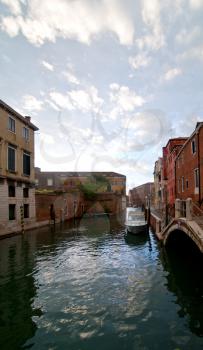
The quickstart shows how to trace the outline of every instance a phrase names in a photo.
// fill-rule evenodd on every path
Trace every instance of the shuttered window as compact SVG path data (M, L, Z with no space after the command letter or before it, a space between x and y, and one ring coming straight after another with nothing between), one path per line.
M30 174L30 154L29 154L25 152L23 154L23 174L29 176Z
M26 138L24 139L29 140L29 129L25 127L23 127L22 132L23 138Z
M13 132L15 133L15 119L13 119L13 118L9 116L8 123L8 129Z
M16 205L14 204L9 204L9 220L15 220L16 216Z
M24 204L24 218L29 218L29 204Z
M196 152L196 141L194 138L191 143L192 154L195 154Z
M15 148L11 147L13 146L8 146L8 170L12 172L15 172L15 152L16 152Z
M195 188L198 188L199 186L199 169L197 168L195 169L194 170L194 176L195 184Z

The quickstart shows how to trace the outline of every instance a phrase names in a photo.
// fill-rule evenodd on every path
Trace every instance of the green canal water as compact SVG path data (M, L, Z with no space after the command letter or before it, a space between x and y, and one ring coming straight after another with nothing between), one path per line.
M202 258L196 254L183 256L180 246L178 251L171 247L167 250L161 248L152 233L138 237L126 236L123 225L112 219L102 217L95 219L89 218L61 227L42 229L0 241L0 350L26 349L95 350L165 349L180 350L203 349L203 280Z

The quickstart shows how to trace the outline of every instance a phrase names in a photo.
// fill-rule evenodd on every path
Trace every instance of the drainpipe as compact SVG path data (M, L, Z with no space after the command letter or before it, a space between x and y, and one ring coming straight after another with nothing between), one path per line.
M198 167L199 171L198 169L199 179L199 205L201 205L201 183L200 168L200 152L199 137L199 131L197 132L198 148Z

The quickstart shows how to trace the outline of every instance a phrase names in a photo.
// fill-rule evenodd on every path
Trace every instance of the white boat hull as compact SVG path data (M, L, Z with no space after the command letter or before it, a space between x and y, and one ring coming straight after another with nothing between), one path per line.
M137 235L135 234L140 234L148 232L147 231L148 225L146 224L142 224L144 225L126 225L127 232L131 233Z
M126 219L125 224L127 231L127 232L131 233L135 235L145 233L147 232L147 228L148 228L147 222L145 219L144 213L138 208L131 208L131 207L126 209Z

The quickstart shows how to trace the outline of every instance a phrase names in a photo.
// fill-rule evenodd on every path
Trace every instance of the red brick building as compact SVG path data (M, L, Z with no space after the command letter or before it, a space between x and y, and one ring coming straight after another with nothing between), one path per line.
M163 171L166 189L165 187L165 199L166 203L169 207L169 210L173 208L175 203L176 195L176 190L175 192L176 187L175 172L175 162L177 155L184 144L187 140L187 138L185 137L181 137L177 138L174 138L170 139L165 147L163 147Z
M176 180L176 198L183 199L192 198L193 201L202 206L203 196L203 122L198 122L194 131L190 137L187 140L181 149L180 149L175 162Z

